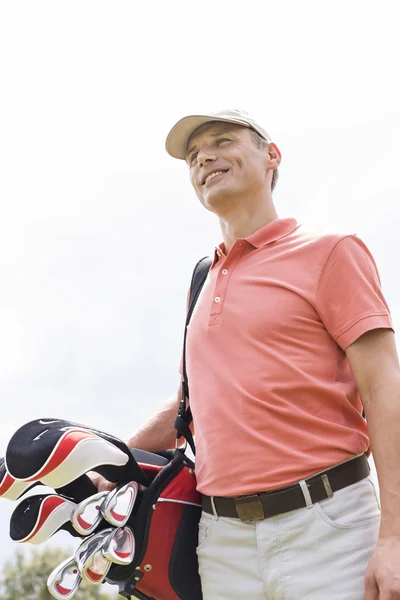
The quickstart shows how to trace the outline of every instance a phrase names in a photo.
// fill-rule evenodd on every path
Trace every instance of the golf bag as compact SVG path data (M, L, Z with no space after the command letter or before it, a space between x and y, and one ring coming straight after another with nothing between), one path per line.
M131 597L143 600L201 600L202 596L197 560L196 550L198 535L198 523L201 512L201 496L196 490L196 484L193 466L180 449L174 451L162 453L166 464L163 466L138 462L152 482L140 495L139 501L128 522L134 532L136 545L135 558L129 566L112 566L105 581L111 584L118 585L119 593L127 598Z
M10 536L17 542L42 543L62 529L77 537L86 536L74 555L53 571L48 580L49 591L59 600L72 598L83 578L95 585L104 580L117 586L122 597L143 600L203 600L197 562L198 523L201 513L201 495L197 492L193 463L177 445L183 436L195 454L194 441L190 430L191 414L187 406L189 395L185 358L187 326L209 269L210 261L202 259L195 268L192 280L184 340L182 387L182 396L176 421L177 449L151 453L136 449L130 450L122 441L107 433L82 425L59 419L39 419L22 426L12 437L7 448L5 459L0 459L0 497L17 501L34 487L43 484L54 489L52 493L25 497L13 513L10 523ZM98 492L86 472L95 470L109 480L121 484L112 492ZM131 540L129 552L117 543L122 539ZM95 555L104 565L104 571L96 572ZM125 502L129 495L130 499L121 513L118 497ZM101 535L105 540L91 553Z
M72 598L80 582L72 580L72 572L78 577L80 548L90 549L92 537L128 529L133 541L130 559L115 564L111 558L105 572L87 570L85 580L95 585L104 580L117 586L121 595L146 600L201 600L202 596L198 571L196 549L202 496L197 492L193 464L180 448L153 453L135 449L129 450L122 441L98 430L64 420L52 419L40 419L23 425L13 436L8 445L5 459L0 464L0 489L4 498L17 499L36 485L53 483L54 491L25 497L12 514L10 522L10 535L14 542L40 544L62 529L77 537L79 531L84 540L75 554L75 564L70 572L64 570L59 576L51 576L52 584L48 589L59 600ZM112 492L99 492L85 473L91 468L119 482L117 489L132 486L125 495L131 497L129 503L113 504L107 508ZM119 559L123 559L126 549L122 549ZM80 510L80 506L89 506L90 510Z

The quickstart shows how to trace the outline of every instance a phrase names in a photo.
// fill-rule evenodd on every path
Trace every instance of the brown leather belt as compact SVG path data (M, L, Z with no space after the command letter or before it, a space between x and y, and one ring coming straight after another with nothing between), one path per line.
M248 496L234 497L216 497L202 496L202 505L205 512L223 517L238 518L246 522L253 522L298 509L330 497L337 491L355 483L363 479L369 475L370 469L366 456L362 455L338 465L307 479L302 483L297 483L290 486L269 492L264 492Z

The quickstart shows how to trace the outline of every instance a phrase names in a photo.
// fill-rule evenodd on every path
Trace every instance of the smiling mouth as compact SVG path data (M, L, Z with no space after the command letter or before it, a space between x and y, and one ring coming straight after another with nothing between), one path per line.
M205 185L210 181L216 177L220 176L226 173L228 171L226 170L218 170L220 171L216 171L208 175L205 179L203 185Z

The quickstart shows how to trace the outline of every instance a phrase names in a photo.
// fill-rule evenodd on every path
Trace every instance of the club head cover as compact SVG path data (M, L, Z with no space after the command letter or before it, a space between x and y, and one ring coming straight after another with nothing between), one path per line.
M23 496L24 494L37 485L41 482L33 482L35 483L28 482L18 481L10 475L6 467L5 460L4 458L0 458L0 498L12 500L17 500Z
M100 585L108 573L112 563L103 556L102 551L102 547L104 542L113 531L110 527L99 533L93 535L84 540L75 553L75 560L82 578L89 583L93 585Z
M101 508L109 494L108 490L103 492L99 492L83 500L76 506L71 514L71 523L77 533L83 536L91 535L96 530L103 519ZM109 526L107 523L107 529Z
M150 482L124 442L106 433L69 421L57 419L37 419L22 426L12 437L8 445L5 458L8 471L16 479L28 482L39 481L53 488L59 488L65 486L89 471L94 470L111 482L126 482L134 479L145 486Z
M4 458L0 458L0 498L14 500L18 500L26 493L38 485L42 485L40 481L32 483L14 479L8 472L6 467ZM58 494L77 503L90 496L97 493L97 489L91 479L86 475L82 475L67 485L55 490Z
M77 504L89 497L92 496L98 492L97 488L92 481L87 475L82 475L70 483L60 488L56 488L56 492L60 495L75 502Z
M43 543L60 530L68 531L73 536L78 537L78 533L74 530L70 521L71 512L75 509L76 505L72 502L61 497L55 494L44 494L42 495L36 495L25 498L16 508L13 513L10 520L10 536L13 541L20 543L30 543L35 545Z
M109 493L101 507L102 514L105 520L116 527L123 527L127 522L132 512L138 493L138 483L133 481L126 484L122 484Z
M82 579L75 561L74 557L70 557L53 570L53 571L48 578L47 583L47 587L51 595L57 600L69 600L74 596L82 580Z
M104 541L102 549L103 556L112 563L120 565L128 565L133 561L135 553L135 539L132 530L128 527L114 529L113 531Z

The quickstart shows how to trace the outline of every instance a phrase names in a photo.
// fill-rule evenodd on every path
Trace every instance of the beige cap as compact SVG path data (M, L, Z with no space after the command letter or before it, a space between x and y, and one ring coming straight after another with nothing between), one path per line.
M169 154L175 158L186 160L187 147L189 140L193 133L201 126L207 123L218 121L224 122L233 123L249 128L255 131L268 142L272 141L266 130L256 123L245 111L234 109L229 109L211 113L207 115L189 115L179 120L174 126L169 133L166 140L166 149Z

